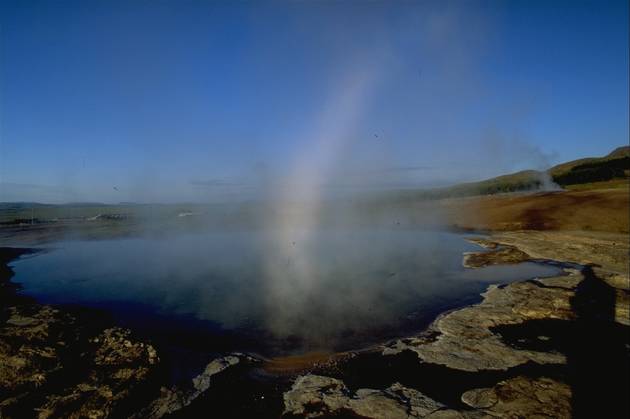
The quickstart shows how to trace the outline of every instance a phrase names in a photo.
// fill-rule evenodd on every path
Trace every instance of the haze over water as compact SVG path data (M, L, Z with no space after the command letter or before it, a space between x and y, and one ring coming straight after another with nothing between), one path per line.
M138 238L101 241L74 241L55 243L50 251L15 262L15 281L22 284L24 293L44 302L78 304L106 309L124 322L134 323L134 316L142 317L145 327L160 330L159 319L168 319L175 325L199 320L206 334L229 334L243 337L247 342L234 349L274 353L355 348L420 329L437 313L445 309L477 300L478 294L490 283L556 274L558 269L533 263L469 270L461 267L462 251L477 250L459 234L403 229L322 229L304 238L296 236L296 241L306 240L300 247L309 251L309 278L293 278L293 265L305 263L298 253L287 259L270 260L266 250L275 243L266 231L229 231L182 235L158 239ZM280 283L269 275L284 271L289 273ZM288 248L298 245L289 241Z

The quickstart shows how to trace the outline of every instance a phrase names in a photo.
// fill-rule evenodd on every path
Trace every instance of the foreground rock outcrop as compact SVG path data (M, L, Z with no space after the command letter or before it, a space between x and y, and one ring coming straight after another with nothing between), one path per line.
M570 400L571 394L569 386L548 378L538 378L518 377L499 382L494 387L472 389L462 394L461 399L469 408L459 409L452 409L415 390L396 383L383 390L360 389L355 392L350 391L342 381L328 377L314 375L298 376L290 391L284 394L284 417L299 417L308 418L348 416L375 419L413 419L417 418L440 419L468 419L500 417L506 418L537 417L570 418L571 414Z
M494 240L503 244L517 247L535 258L557 260L577 263L591 267L593 275L610 287L614 295L614 311L615 321L630 327L630 269L629 260L630 244L628 240L628 235L620 234L585 232L566 232L520 231L500 233L493 236Z
M93 313L84 313L38 304L30 299L17 296L9 282L13 272L5 266L1 274L0 313L0 418L51 418L55 417L85 418L125 417L152 398L156 389L153 380L158 372L160 361L156 351L151 345L134 339L129 330L113 327L107 327L99 321L91 318ZM15 252L4 252L13 258Z
M210 388L211 382L213 376L240 362L242 357L249 361L253 361L253 358L242 354L235 354L216 359L210 362L201 374L192 379L190 387L186 388L170 387L171 388L162 387L161 392L159 397L151 402L149 406L141 410L138 414L134 415L135 418L161 418L178 411L189 405L198 397Z
M94 346L94 352L88 352L83 355L87 358L87 370L82 381L68 386L64 391L54 392L46 396L46 401L42 406L37 408L39 418L58 417L81 417L100 418L109 417L115 414L128 414L138 407L132 399L141 396L142 386L150 386L149 380L159 360L155 351L151 345L132 341L128 330L112 328L105 330L91 341Z
M530 321L554 319L561 321L574 321L576 315L572 307L575 289L583 279L582 274L573 270L567 276L489 287L482 303L443 315L424 333L417 337L402 339L393 342L381 348L381 356L385 358L411 352L417 355L418 363L444 366L447 370L457 370L479 374L494 370L508 372L526 364L563 365L567 362L566 355L554 349L534 350L513 345L498 331L501 327L525 324ZM544 417L567 418L572 416L572 390L567 383L543 376L536 378L516 374L510 378L498 381L494 386L469 389L459 395L462 403L469 407L448 405L396 382L384 389L361 389L351 392L342 381L334 378L309 375L299 377L284 397L285 415L311 418L346 414L377 419L386 418L470 418L493 417ZM549 336L541 335L533 338L542 342L549 340ZM439 377L425 377L428 382Z
M351 392L342 381L333 378L309 374L296 379L290 391L284 393L285 416L299 416L309 418L314 418L328 415L346 413L368 418L385 418L398 419L426 417L445 406L425 396L419 392L396 383L384 390L360 389L355 392Z
M100 418L118 414L125 414L137 407L136 403L152 391L151 379L157 370L159 359L155 350L151 345L133 340L128 330L115 327L106 329L92 337L83 336L77 319L70 314L48 306L35 306L10 307L9 317L0 329L0 393L3 399L0 403L0 416L5 417L40 417L83 417Z
M564 287L545 287L547 280L534 281L510 284L502 287L493 285L483 295L484 299L482 303L446 314L438 319L428 331L438 333L437 337L428 340L425 335L415 338L399 340L388 346L383 351L384 355L399 353L406 350L414 351L424 362L440 364L453 368L468 371L495 369L505 370L531 361L543 364L565 363L565 357L559 353L517 349L505 343L500 336L491 329L498 326L518 324L537 319L549 319L572 320L575 316L571 308L571 300L575 292ZM582 279L577 273L569 276L549 279L555 283L561 283L567 287L575 287Z
M499 247L497 243L491 242L484 242L478 239L477 244L493 250L485 252L465 252L462 263L464 267L471 268L478 268L491 265L510 264L517 264L531 259L531 257L526 253L512 246L505 246Z

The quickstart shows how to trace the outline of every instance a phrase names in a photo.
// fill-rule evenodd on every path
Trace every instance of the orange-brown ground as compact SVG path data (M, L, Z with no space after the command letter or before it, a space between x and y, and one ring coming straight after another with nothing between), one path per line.
M338 353L324 352L309 352L304 354L280 357L274 358L266 361L263 365L263 369L269 373L278 374L291 374L308 371L314 368L324 368L334 366L335 362L347 356L347 354L342 352Z
M630 221L629 209L630 207L629 188L623 188L553 192L529 194L508 194L443 200L440 204L452 225L467 229L476 229L498 231L527 230L545 230L598 231L628 234Z

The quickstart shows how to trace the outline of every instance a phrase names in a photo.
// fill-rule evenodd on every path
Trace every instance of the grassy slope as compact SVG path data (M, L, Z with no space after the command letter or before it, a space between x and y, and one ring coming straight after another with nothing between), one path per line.
M630 176L630 147L620 147L608 155L601 158L586 159L566 163L553 167L549 171L555 182L563 186L609 181L617 179L628 179Z
M630 156L630 146L624 146L617 148L607 155L599 158L585 158L559 164L549 169L549 173L553 176L557 176L568 173L582 165L608 161L623 158Z
M606 156L598 158L586 158L560 164L549 169L546 173L532 170L528 170L493 178L478 182L465 183L446 188L438 189L424 193L427 197L439 198L486 195L509 192L527 191L539 189L544 178L548 173L552 180L565 188L572 189L598 189L612 187L623 187L623 180L627 180L630 174L630 147L626 146L616 149Z
M618 148L606 156L599 158L586 158L564 163L553 167L547 171L554 180L562 184L565 191L560 192L499 194L487 191L506 189L514 191L529 189L520 186L535 182L540 173L532 171L520 172L474 183L454 186L445 196L452 198L440 200L441 208L449 223L462 228L500 231L517 230L584 230L628 234L630 230L630 147L626 146Z
M510 174L501 176L478 182L466 183L447 188L448 192L453 196L485 195L499 193L504 193L536 189L540 187L542 179L543 173L532 170L526 170Z

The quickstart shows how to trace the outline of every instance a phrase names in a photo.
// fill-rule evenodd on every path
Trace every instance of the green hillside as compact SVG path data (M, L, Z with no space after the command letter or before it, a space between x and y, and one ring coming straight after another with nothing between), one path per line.
M465 183L432 191L440 197L486 195L499 193L535 190L547 186L545 182L554 183L560 186L578 185L615 180L627 180L630 176L630 146L624 146L616 149L604 157L585 158L556 165L545 172L530 170L522 171L477 182Z
M627 146L616 149L606 156L599 158L593 158L581 159L565 163L552 167L549 172L555 182L562 186L589 183L607 181L615 179L627 179L630 175L630 147Z
M454 196L483 195L521 191L538 189L542 187L546 173L533 170L525 170L516 173L505 175L477 182L465 183L454 186L446 189Z

